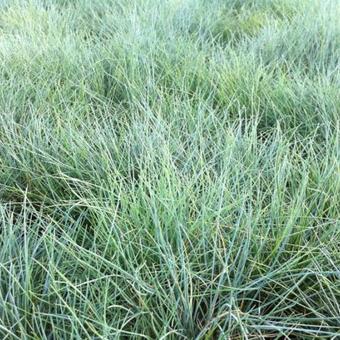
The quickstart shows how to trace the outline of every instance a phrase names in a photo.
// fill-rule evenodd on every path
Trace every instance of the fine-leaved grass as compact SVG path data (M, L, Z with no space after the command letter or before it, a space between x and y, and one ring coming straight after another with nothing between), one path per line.
M340 128L340 20L340 3L336 0L71 0L1 0L0 5L0 339L337 339L340 335Z

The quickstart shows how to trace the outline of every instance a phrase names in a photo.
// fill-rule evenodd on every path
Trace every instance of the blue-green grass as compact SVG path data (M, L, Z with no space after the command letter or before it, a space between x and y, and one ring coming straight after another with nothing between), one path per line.
M340 332L340 129L340 72L340 3L336 0L71 0L0 0L0 339L338 339Z

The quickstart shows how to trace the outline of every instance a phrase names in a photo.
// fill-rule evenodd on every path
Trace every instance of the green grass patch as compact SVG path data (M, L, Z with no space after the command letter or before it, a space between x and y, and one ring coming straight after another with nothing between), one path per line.
M269 0L248 1L240 0L159 0L125 1L4 0L0 7L0 339L337 339L339 332L340 290L339 215L340 211L339 86L340 27L337 19L340 8L336 0L319 1Z

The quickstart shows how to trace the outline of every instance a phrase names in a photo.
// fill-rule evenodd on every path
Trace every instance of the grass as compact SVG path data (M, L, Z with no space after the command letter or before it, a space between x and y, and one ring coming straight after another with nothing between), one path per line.
M340 254L339 250L340 134L339 60L340 56L340 8L338 0L211 0L144 0L140 1L96 0L1 0L0 8L0 339L338 339L340 332Z

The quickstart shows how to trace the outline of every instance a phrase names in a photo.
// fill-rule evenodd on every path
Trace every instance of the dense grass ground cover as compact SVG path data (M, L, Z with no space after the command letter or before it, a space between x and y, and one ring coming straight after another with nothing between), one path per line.
M339 216L340 170L339 115L340 2L336 0L142 0L138 1L124 0L1 0L0 7L0 339L305 339L309 338L336 339L340 333L340 233Z

